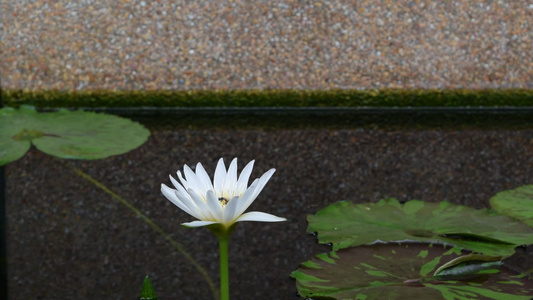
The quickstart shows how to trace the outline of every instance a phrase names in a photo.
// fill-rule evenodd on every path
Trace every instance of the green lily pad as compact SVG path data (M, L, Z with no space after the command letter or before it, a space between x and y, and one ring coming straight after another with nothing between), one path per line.
M533 244L533 229L522 223L506 216L492 215L488 209L479 210L446 202L432 203L414 200L401 205L396 199L385 199L377 203L355 204L346 201L335 203L307 217L309 224L308 231L318 233L319 243L332 243L333 250L355 246L383 242L394 242L409 241L450 244L465 249L492 256L509 256L513 254L516 245Z
M138 123L116 116L91 112L61 110L57 112L45 113L37 113L32 106L22 106L17 110L10 108L0 108L0 166L24 156L32 144L38 149L46 153L60 158L75 159L99 159L125 153L138 147L144 143L150 134L148 130Z
M31 143L29 142L25 142L15 143L3 138L0 133L0 167L6 164L9 162L14 161L22 157L30 149Z
M297 292L303 297L314 299L445 299L453 300L472 299L529 299L533 291L533 280L507 269L500 264L473 270L461 270L459 265L455 265L455 273L460 274L449 281L446 277L432 277L433 272L446 262L456 258L465 253L456 247L452 248L442 245L417 244L378 244L370 246L351 247L327 254L320 254L303 264L290 275L296 280Z
M522 221L533 228L533 185L527 185L511 190L501 192L497 194L490 199L490 204L492 208L500 214L507 215Z
M35 110L25 106L22 106L18 111L12 108L4 108L0 109L0 166L4 165L9 162L19 159L30 149L31 143L29 140L20 139L16 141L12 138L22 134L20 128L24 128L24 124L30 124L30 126L35 128L38 125L33 122L37 113Z

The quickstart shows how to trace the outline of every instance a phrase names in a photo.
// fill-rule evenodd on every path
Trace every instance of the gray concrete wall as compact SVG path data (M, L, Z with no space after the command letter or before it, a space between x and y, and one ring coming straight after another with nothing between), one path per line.
M1 50L0 72L2 87L10 89L176 89L319 89L342 88L352 89L375 88L533 88L533 3L529 0L452 0L446 1L414 0L304 1L258 0L238 1L94 0L1 0Z

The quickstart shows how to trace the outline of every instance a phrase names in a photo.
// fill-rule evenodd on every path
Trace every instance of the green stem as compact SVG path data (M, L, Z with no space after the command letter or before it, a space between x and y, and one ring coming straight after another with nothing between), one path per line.
M227 236L218 236L219 241L220 251L220 291L221 295L220 300L229 300L229 277L228 254L228 247L229 235Z
M117 200L132 211L165 239L180 253L190 262L203 277L209 286L215 299L218 299L218 291L214 283L209 276L204 268L198 264L198 262L187 252L183 246L171 237L149 218L141 212L134 206L101 183L86 173L68 163L67 166L81 177L90 182ZM226 266L227 264L227 240L226 242Z

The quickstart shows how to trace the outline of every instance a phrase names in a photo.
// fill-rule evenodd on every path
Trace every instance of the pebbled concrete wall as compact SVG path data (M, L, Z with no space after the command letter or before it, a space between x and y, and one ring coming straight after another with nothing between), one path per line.
M446 1L412 0L307 1L255 0L244 1L88 0L0 0L1 51L0 72L2 88L11 89L62 89L71 90L94 89L173 89L301 89L434 88L533 88L533 3L528 0L452 0Z

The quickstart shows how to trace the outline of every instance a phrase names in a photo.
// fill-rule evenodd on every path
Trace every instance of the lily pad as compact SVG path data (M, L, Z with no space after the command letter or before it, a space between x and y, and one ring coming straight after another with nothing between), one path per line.
M298 270L292 272L291 277L295 278L298 292L301 296L313 299L452 299L460 300L465 299L529 299L533 291L533 280L507 269L500 264L474 270L460 270L461 266L455 265L455 272L462 275L447 281L445 277L432 277L433 272L446 262L456 258L466 253L457 248L440 245L430 245L418 244L378 244L370 246L351 247L327 254L319 254L314 258L302 264Z
M30 149L31 144L30 140L21 139L21 128L24 128L26 124L29 124L25 127L31 127L35 128L39 125L35 121L37 113L35 110L25 106L23 106L18 111L12 108L4 108L0 109L0 166L4 165L9 162L19 159ZM16 137L19 136L18 140L14 140L13 137Z
M307 219L309 223L308 231L318 233L319 243L332 243L333 250L355 246L383 242L393 242L410 241L448 244L492 256L509 256L513 254L515 246L533 243L533 229L522 223L511 218L492 214L487 209L479 210L446 202L432 203L415 200L402 204L394 199L385 199L377 203L355 204L346 201L335 203L319 211L314 215L309 215Z
M99 159L125 153L138 147L144 143L150 134L148 130L138 123L117 116L90 112L61 110L57 112L45 113L38 113L32 106L22 106L18 110L11 108L0 108L0 166L24 156L32 144L38 149L46 153L60 158L75 159Z
M500 214L507 215L522 221L533 228L533 185L527 185L511 190L501 192L497 194L490 199L490 204L492 208Z

